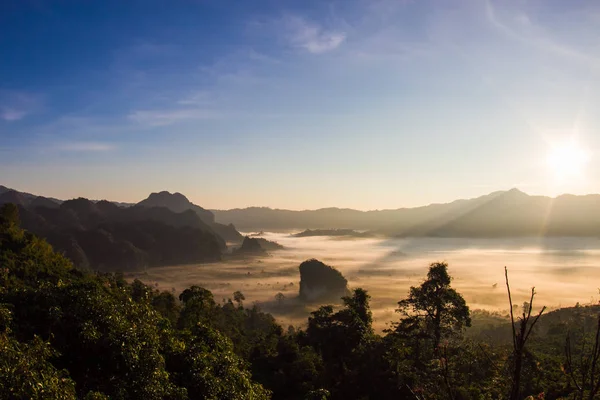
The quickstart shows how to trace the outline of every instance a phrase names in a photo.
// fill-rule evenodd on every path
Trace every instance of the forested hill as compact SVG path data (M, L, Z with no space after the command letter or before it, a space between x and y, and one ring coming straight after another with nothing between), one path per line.
M190 210L197 214L200 219L215 234L224 241L234 244L242 243L243 237L232 224L223 224L215 222L215 218L213 213L191 202L181 193L171 193L166 191L156 193L152 193L145 199L136 204L101 200L90 200L93 204L102 203L110 203L121 208L128 208L136 205L145 208L165 207L175 213L183 213ZM0 205L8 203L12 203L33 211L38 207L53 208L57 208L65 201L57 199L45 197L25 192L22 192L0 185Z
M6 204L0 212L0 399L144 399L151 400L224 399L285 400L408 399L595 399L599 393L600 369L597 364L600 357L598 307L578 307L558 310L538 319L539 305L533 311L530 302L512 309L525 322L515 321L515 330L499 315L479 322L460 294L452 286L446 263L433 263L421 286L413 287L398 304L398 317L383 336L373 332L369 293L357 287L338 304L321 306L311 313L305 328L281 328L271 315L263 312L255 305L246 307L243 292L233 292L232 297L218 304L210 291L195 285L178 294L154 289L137 280L127 283L120 274L87 273L77 269L41 239L19 228L18 207ZM465 338L465 330L476 329Z
M213 213L189 201L185 196L180 193L171 193L163 190L162 192L149 194L149 197L137 203L138 206L145 207L164 207L174 212L179 213L189 210L194 211L200 218L206 224L220 237L227 242L237 243L241 243L243 239L243 235L238 232L233 224L229 223L228 225L222 224L215 222L215 217Z
M587 195L583 196L563 195L553 198L541 196L530 196L516 189L501 191L472 199L460 200L445 204L436 204L420 207L389 210L361 211L349 209L329 208L314 210L295 211L257 207L227 210L213 210L217 221L223 223L232 223L242 231L279 231L313 229L352 229L375 232L391 236L434 237L508 237L531 236L600 236L600 195Z
M147 267L211 261L218 261L226 246L223 240L191 210L178 213L159 207L150 208L138 206L123 208L106 201L94 202L82 198L63 202L55 207L19 207L23 227L28 230L44 238L73 261L78 267L104 271L119 271L135 270Z

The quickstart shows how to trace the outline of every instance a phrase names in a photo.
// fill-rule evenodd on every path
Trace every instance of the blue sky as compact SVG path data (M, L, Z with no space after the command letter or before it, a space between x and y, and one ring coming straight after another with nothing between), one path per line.
M136 202L157 190L179 191L206 208L227 208L257 205L295 209L335 206L363 209L395 208L447 201L515 187L532 194L587 193L600 192L600 162L595 155L600 145L600 5L595 1L465 1L351 0L329 1L191 1L82 1L4 0L0 6L0 185L60 198L84 197ZM547 153L571 140L588 154L576 175L563 179L546 164Z

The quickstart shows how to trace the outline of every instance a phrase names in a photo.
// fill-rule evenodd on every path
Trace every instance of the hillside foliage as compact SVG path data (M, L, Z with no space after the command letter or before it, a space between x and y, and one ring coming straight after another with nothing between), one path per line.
M343 297L341 306L325 305L313 311L305 328L282 328L271 315L263 312L256 306L245 306L242 292L233 293L231 298L219 304L208 289L193 285L179 294L154 289L140 281L126 282L120 274L81 272L45 241L19 227L19 208L5 204L0 213L0 399L10 399L354 399L512 399L513 352L510 322L482 327L477 335L464 335L473 315L461 295L451 287L451 278L444 263L433 263L422 285L412 288L406 299L399 299L399 318L384 335L373 332L369 293L358 287ZM519 397L584 399L594 398L599 377L596 307L576 307L543 315L522 351Z

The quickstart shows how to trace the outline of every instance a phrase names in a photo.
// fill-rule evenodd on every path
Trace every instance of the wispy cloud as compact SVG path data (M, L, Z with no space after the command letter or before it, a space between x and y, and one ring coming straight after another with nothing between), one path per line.
M34 111L39 105L39 96L23 92L13 91L0 91L0 119L10 122L21 120Z
M131 113L128 117L131 120L139 124L150 127L164 126L174 124L180 122L192 120L202 120L219 118L220 114L211 110L192 108L187 109L161 110L138 110Z
M55 149L60 151L75 152L104 152L111 151L115 149L114 145L109 143L95 142L70 142L57 145Z
M588 53L562 43L556 42L551 35L540 26L533 23L527 13L521 10L517 10L516 14L513 18L517 26L511 26L510 21L501 18L494 3L490 0L485 1L487 19L492 26L507 37L511 39L533 47L538 50L554 54L588 66L594 68L600 68L600 58Z
M13 109L13 108L2 107L0 111L0 118L1 118L7 121L14 121L22 119L27 113L26 111L22 110Z
M212 100L212 95L209 91L205 90L198 90L183 98L177 101L177 104L184 106L205 106L212 103L213 99Z
M298 16L288 16L283 19L283 25L286 32L286 37L290 44L294 47L303 49L313 54L319 54L331 51L339 47L346 39L346 33L340 31L328 30L315 23L310 22L303 18Z

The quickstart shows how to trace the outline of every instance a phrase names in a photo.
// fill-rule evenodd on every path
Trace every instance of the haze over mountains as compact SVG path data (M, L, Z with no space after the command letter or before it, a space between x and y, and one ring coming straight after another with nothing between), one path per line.
M278 231L301 229L350 229L367 230L391 236L442 237L483 237L546 236L600 236L600 195L595 194L582 196L564 195L554 198L542 196L531 196L516 189L511 190L494 192L474 199L460 200L444 204L434 204L421 207L390 210L361 211L349 209L327 208L316 210L295 211L256 207L227 210L212 210L217 220L223 223L232 223L243 231L253 230Z
M244 238L235 227L245 231L280 231L314 229L324 232L328 229L354 229L380 235L398 237L463 237L482 238L538 236L558 236L593 237L600 236L600 195L575 196L566 194L555 198L528 195L516 189L496 192L476 198L414 208L371 211L331 208L315 210L295 211L256 207L228 210L208 210L191 202L182 194L165 192L153 193L135 205L124 206L108 201L92 201L82 198L65 201L16 191L0 185L0 204L13 203L19 206L24 228L45 238L72 259L76 265L101 270L123 269L128 270L145 267L216 261L229 251L227 243L239 245Z
M137 203L137 206L148 207L165 207L174 212L179 213L191 210L195 212L203 222L207 224L215 233L227 242L241 242L243 237L232 224L225 225L215 222L215 217L212 212L192 203L181 193L170 193L166 191L157 193L153 193L147 198Z
M225 210L207 210L189 201L183 194L165 192L153 193L146 199L139 202L136 206L151 207L165 207L176 213L192 210L210 229L227 242L241 243L243 236L237 231L280 231L314 229L356 229L390 236L443 237L507 237L530 236L600 236L600 194L578 196L565 194L555 198L529 195L517 189L505 191L499 191L475 198L458 200L450 203L426 205L421 207L366 211L332 208L297 211L259 207ZM15 191L0 185L0 204L11 202L31 208L42 206L51 208L60 205L61 200ZM130 204L113 202L121 206Z
M79 267L100 270L130 270L155 266L218 261L227 249L227 242L241 242L243 237L234 227L216 223L211 212L193 204L180 194L171 194L167 192L154 193L138 204L126 208L105 200L93 201L82 198L64 201L46 198L1 187L0 204L11 203L18 205L23 228L47 239L51 244L64 253Z

